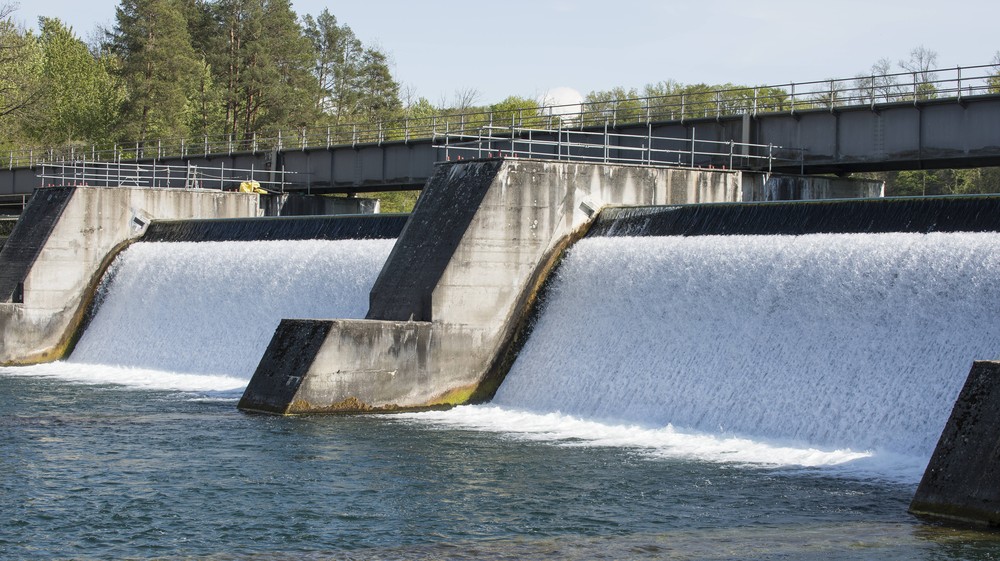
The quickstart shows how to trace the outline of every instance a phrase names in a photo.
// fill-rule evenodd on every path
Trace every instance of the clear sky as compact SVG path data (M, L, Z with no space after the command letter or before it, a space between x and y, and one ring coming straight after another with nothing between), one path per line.
M501 0L481 2L466 0L292 0L297 14L318 14L325 6L364 42L382 47L392 58L395 76L406 88L436 104L454 99L457 90L478 90L478 103L493 103L509 95L537 97L553 87L569 87L583 93L620 86L630 88L669 79L684 83L778 84L850 77L867 70L881 57L895 62L909 57L910 50L920 45L938 53L938 67L988 64L1000 47L996 26L1000 18L1000 0L967 0L960 2L917 0L841 0L834 2L743 0L616 0ZM85 39L98 24L113 25L117 0L22 0L14 18L31 27L39 15L59 16Z

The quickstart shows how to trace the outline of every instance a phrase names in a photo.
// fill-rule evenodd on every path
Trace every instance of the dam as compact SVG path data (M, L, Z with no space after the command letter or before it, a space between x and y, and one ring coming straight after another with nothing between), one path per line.
M0 385L31 395L50 390L62 410L77 411L87 403L138 412L143 434L174 406L193 415L179 424L197 436L173 448L168 433L151 432L153 446L198 465L210 456L242 458L254 473L230 467L241 485L212 487L219 500L265 488L286 503L330 515L329 504L357 501L377 516L395 520L413 491L448 495L448 489L423 486L419 473L426 468L470 494L483 477L505 488L510 505L482 498L483 511L461 511L490 537L517 535L535 524L554 535L599 536L612 522L655 532L699 523L697 508L643 486L649 480L709 506L708 527L750 527L723 512L763 512L798 532L811 520L876 519L892 543L875 545L890 558L909 558L915 549L907 506L974 361L1000 359L996 318L1000 197L741 203L747 183L730 171L654 170L566 163L489 160L443 164L411 217L152 218L102 267L61 362L0 370ZM340 514L304 525L305 540L344 536L358 547L396 543L384 532L367 536L354 525L365 513ZM520 520L532 496L566 488L561 505L577 509L588 493L601 498L586 515L570 510L573 529L559 527L556 514ZM399 523L458 539L463 532L429 511ZM187 516L209 529L190 530L203 555L219 535L205 516L168 509L180 520ZM538 443L549 443L565 465L526 459L519 476L490 471L539 454ZM363 480L388 469L394 476L378 483L392 498L374 499ZM322 418L310 413L373 411L410 412L386 416ZM324 487L326 469L357 488L342 492ZM238 400L241 409L303 417L228 416ZM32 286L25 282L23 303L7 302L9 310L32 305ZM137 388L122 403L108 384ZM817 530L854 539L858 531L842 527ZM671 522L661 508L665 499L683 520ZM268 462L246 455L260 441ZM266 551L281 551L280 540L263 538ZM721 496L692 483L712 480ZM54 381L93 384L97 393ZM608 486L585 490L587 477ZM221 429L202 425L221 414ZM7 410L22 419L21 400ZM498 520L518 521L510 534ZM620 483L625 499L608 495ZM470 449L456 457L453 441ZM383 462L398 457L399 471ZM260 483L280 480L280 490Z

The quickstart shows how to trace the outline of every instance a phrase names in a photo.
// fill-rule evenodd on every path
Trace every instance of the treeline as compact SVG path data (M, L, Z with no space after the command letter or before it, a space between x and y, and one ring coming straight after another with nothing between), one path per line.
M362 44L347 25L341 25L326 9L316 17L298 18L287 0L121 0L113 29L100 30L89 46L57 18L40 18L38 34L15 27L10 6L0 12L0 121L5 138L44 144L75 142L103 145L111 142L205 135L229 135L239 139L293 127L383 118L401 110L399 86L391 74L385 52Z
M16 150L27 145L107 149L113 145L150 143L165 139L223 137L238 142L291 130L333 128L346 124L385 124L391 138L414 120L433 118L439 132L486 125L555 126L548 101L512 96L493 104L479 104L476 89L457 90L453 99L433 103L400 84L392 74L388 54L363 42L327 9L316 15L297 16L288 0L121 0L112 29L97 29L85 43L58 18L40 18L37 32L16 26L13 6L0 4L0 151ZM933 98L939 94L935 69L937 54L919 46L896 65L884 58L853 80L831 80L813 92L790 92L784 88L730 84L683 84L669 80L629 89L619 87L591 92L584 98L584 112L563 123L578 126L691 118L756 111L781 111L861 103ZM1000 173L986 169L900 172L876 175L887 182L888 195L1000 192ZM1000 70L986 81L987 91L1000 93ZM894 70L907 73L906 81L891 76ZM1000 51L992 62L1000 69Z

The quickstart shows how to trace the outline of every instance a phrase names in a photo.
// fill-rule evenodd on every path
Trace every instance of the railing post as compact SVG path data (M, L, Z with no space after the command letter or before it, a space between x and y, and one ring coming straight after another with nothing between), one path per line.
M717 90L716 91L716 95L717 115L717 119L721 119L721 91Z
M252 153L256 154L258 146L257 139L257 133L253 131L252 136Z
M956 76L957 98L960 102L962 98L962 84L961 67L957 65L956 70Z
M733 165L734 145L734 141L730 138L729 145L729 170L733 169Z
M796 96L795 87L795 83L791 83L791 113L793 113L794 115L795 109L795 100Z
M647 121L647 165L651 165L652 159L652 128L651 123Z
M209 151L208 134L204 135L204 155L207 157Z
M331 128L332 127L328 126L326 132L326 145L327 149L329 149L331 145Z
M604 151L603 160L606 165L609 160L609 146L608 127L608 123L606 119L604 127Z
M560 118L557 133L557 160L562 160L562 152L561 148L562 144L562 121Z
M754 92L753 109L752 113L755 118L757 116L758 108L758 88L754 86Z
M690 156L690 165L692 168L695 167L695 150L696 128L692 127L691 139Z
M768 171L769 175L772 171L773 155L773 144L769 142L768 147Z

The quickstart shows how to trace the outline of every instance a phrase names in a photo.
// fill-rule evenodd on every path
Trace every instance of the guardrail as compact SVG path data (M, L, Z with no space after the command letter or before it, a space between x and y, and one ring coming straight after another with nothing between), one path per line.
M13 215L20 214L23 210L31 196L27 194L10 194L8 195L0 195L0 216L7 215Z
M175 188L233 190L239 188L243 182L253 182L271 191L283 192L291 177L298 173L279 170L227 168L223 165L216 167L195 166L191 164L184 166L173 165L80 160L54 163L42 163L38 176L42 187L61 186L87 186L110 187L126 186L137 187L170 187Z
M478 135L454 134L441 134L446 159L459 158L464 154L477 158L490 157L539 158L565 160L648 165L656 164L697 167L711 166L726 169L742 168L765 169L770 173L775 162L802 166L804 162L804 150L770 145L705 140L694 138L696 130L692 130L692 138L656 137L649 126L647 135L614 133L606 125L603 131L583 131L568 129L539 129L516 127L484 127ZM790 151L798 154L794 159L778 155Z
M279 131L271 135L225 136L204 136L193 138L167 138L106 146L71 144L55 147L31 147L8 152L5 164L11 169L55 162L86 159L90 161L155 160L170 157L186 158L247 152L256 153L280 150L326 148L343 145L374 144L392 141L433 140L454 135L475 134L485 127L507 126L516 128L577 129L705 118L825 109L832 111L852 107L875 107L881 104L907 102L917 104L935 99L961 99L979 95L1000 94L1000 65L978 65L922 71L864 75L848 78L736 88L694 91L658 96L608 100L588 103L462 113L445 112L423 117L402 117L376 122L352 123Z

